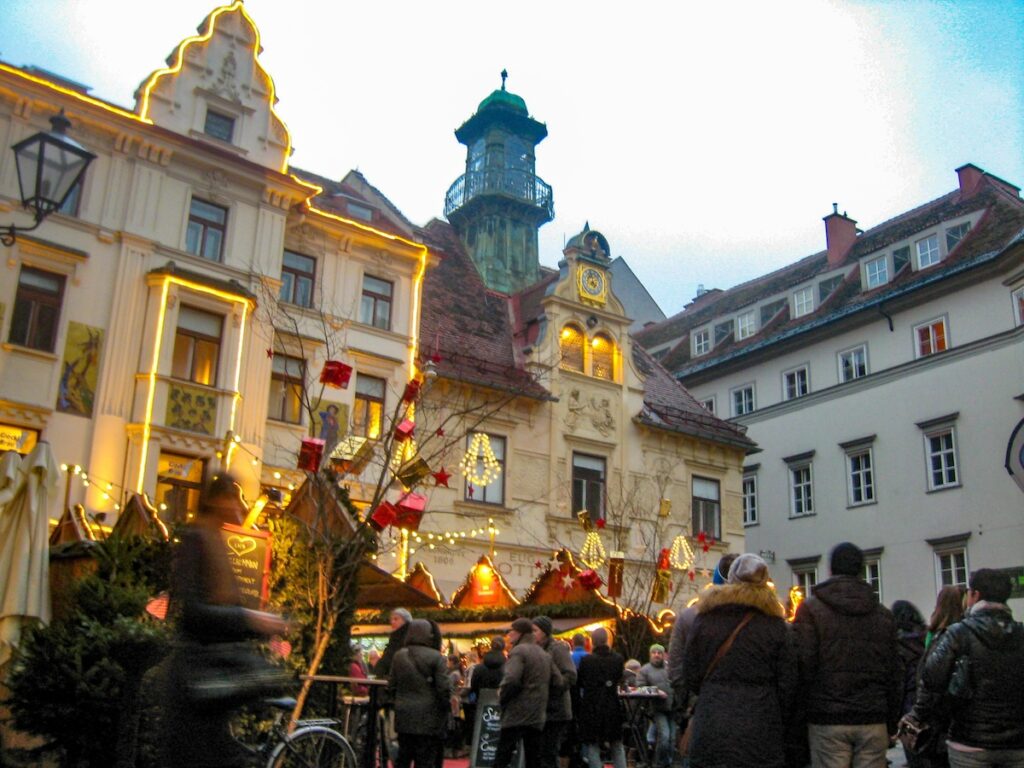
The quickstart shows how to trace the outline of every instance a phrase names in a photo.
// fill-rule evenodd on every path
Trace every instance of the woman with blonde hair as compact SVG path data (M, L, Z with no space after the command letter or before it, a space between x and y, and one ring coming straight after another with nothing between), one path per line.
M943 632L951 625L960 621L964 613L964 605L965 589L960 586L946 586L941 589L937 595L936 604L928 625L928 630L925 640L925 647L929 648L937 638Z

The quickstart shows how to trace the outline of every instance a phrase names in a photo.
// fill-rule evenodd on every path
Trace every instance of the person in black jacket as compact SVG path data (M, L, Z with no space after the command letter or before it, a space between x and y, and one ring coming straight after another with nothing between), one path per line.
M1003 766L1007 768L1024 768L1024 627L1014 619L1006 604L1012 589L1009 576L991 569L980 569L971 576L967 597L968 613L962 621L949 627L929 652L925 661L914 708L910 717L918 723L932 723L947 696L951 695L951 721L947 740L949 763L954 768L973 768L977 766Z
M926 629L923 618L917 608L907 600L896 600L891 607L897 630L897 646L903 677L903 697L901 703L901 715L908 713L913 706L916 694L918 669L925 652ZM927 758L905 750L905 755L908 768L930 768L930 763Z
M900 717L903 683L897 648L895 623L890 611L880 604L870 585L863 580L864 564L863 552L852 543L844 542L834 548L830 557L832 577L814 587L811 596L800 605L794 621L800 669L800 699L805 708L812 765L816 768L885 767L887 749Z
M687 640L683 663L686 691L698 694L690 726L690 767L695 768L784 768L786 759L784 740L797 682L795 653L784 617L786 612L769 583L768 567L762 558L753 554L742 554L731 564L727 583L703 593L697 605L698 613ZM738 626L745 621L731 644L712 669L713 661Z
M410 612L404 608L396 608L390 612L389 620L391 628L387 645L373 670L376 677L384 679L389 676L394 656L405 645L406 637L409 628L409 624L412 619Z
M503 638L496 636L490 640L490 650L484 655L480 664L476 665L471 676L470 691L477 699L482 689L498 689L504 673L505 657L504 651L505 645Z
M590 768L604 768L600 756L600 745L604 740L610 743L613 768L626 768L626 759L622 740L624 719L622 706L618 697L618 687L623 679L625 664L623 656L610 648L610 638L607 629L600 627L592 631L593 652L581 659L577 679L580 695L580 711L577 718L578 730L584 758Z

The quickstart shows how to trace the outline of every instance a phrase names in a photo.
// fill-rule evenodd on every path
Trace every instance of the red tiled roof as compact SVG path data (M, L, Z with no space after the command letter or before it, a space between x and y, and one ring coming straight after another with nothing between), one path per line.
M384 232L402 237L408 237L415 228L387 198L365 180L357 170L349 173L365 183L367 187L379 195L379 200L369 197L343 180L338 181L292 166L289 171L301 180L313 183L323 188L323 192L312 199L316 207L363 224L360 219L352 215L348 208L348 200L362 201L372 208L376 208L379 203L384 203L392 214L407 227L400 226L379 210L375 210L372 220L364 223Z

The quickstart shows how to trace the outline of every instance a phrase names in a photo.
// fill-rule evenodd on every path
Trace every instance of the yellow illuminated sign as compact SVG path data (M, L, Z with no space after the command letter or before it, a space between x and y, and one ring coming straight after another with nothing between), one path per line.
M20 454L27 454L33 450L38 441L39 434L37 430L10 425L0 424L0 453L8 451L15 451Z

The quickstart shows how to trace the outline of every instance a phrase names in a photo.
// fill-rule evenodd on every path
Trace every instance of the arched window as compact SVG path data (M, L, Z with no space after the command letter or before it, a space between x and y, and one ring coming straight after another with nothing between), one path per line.
M613 340L604 333L597 333L591 341L591 372L594 377L609 380L614 380L615 345Z
M572 325L566 325L561 332L560 340L561 368L582 373L584 369L584 350L585 336L580 329Z

